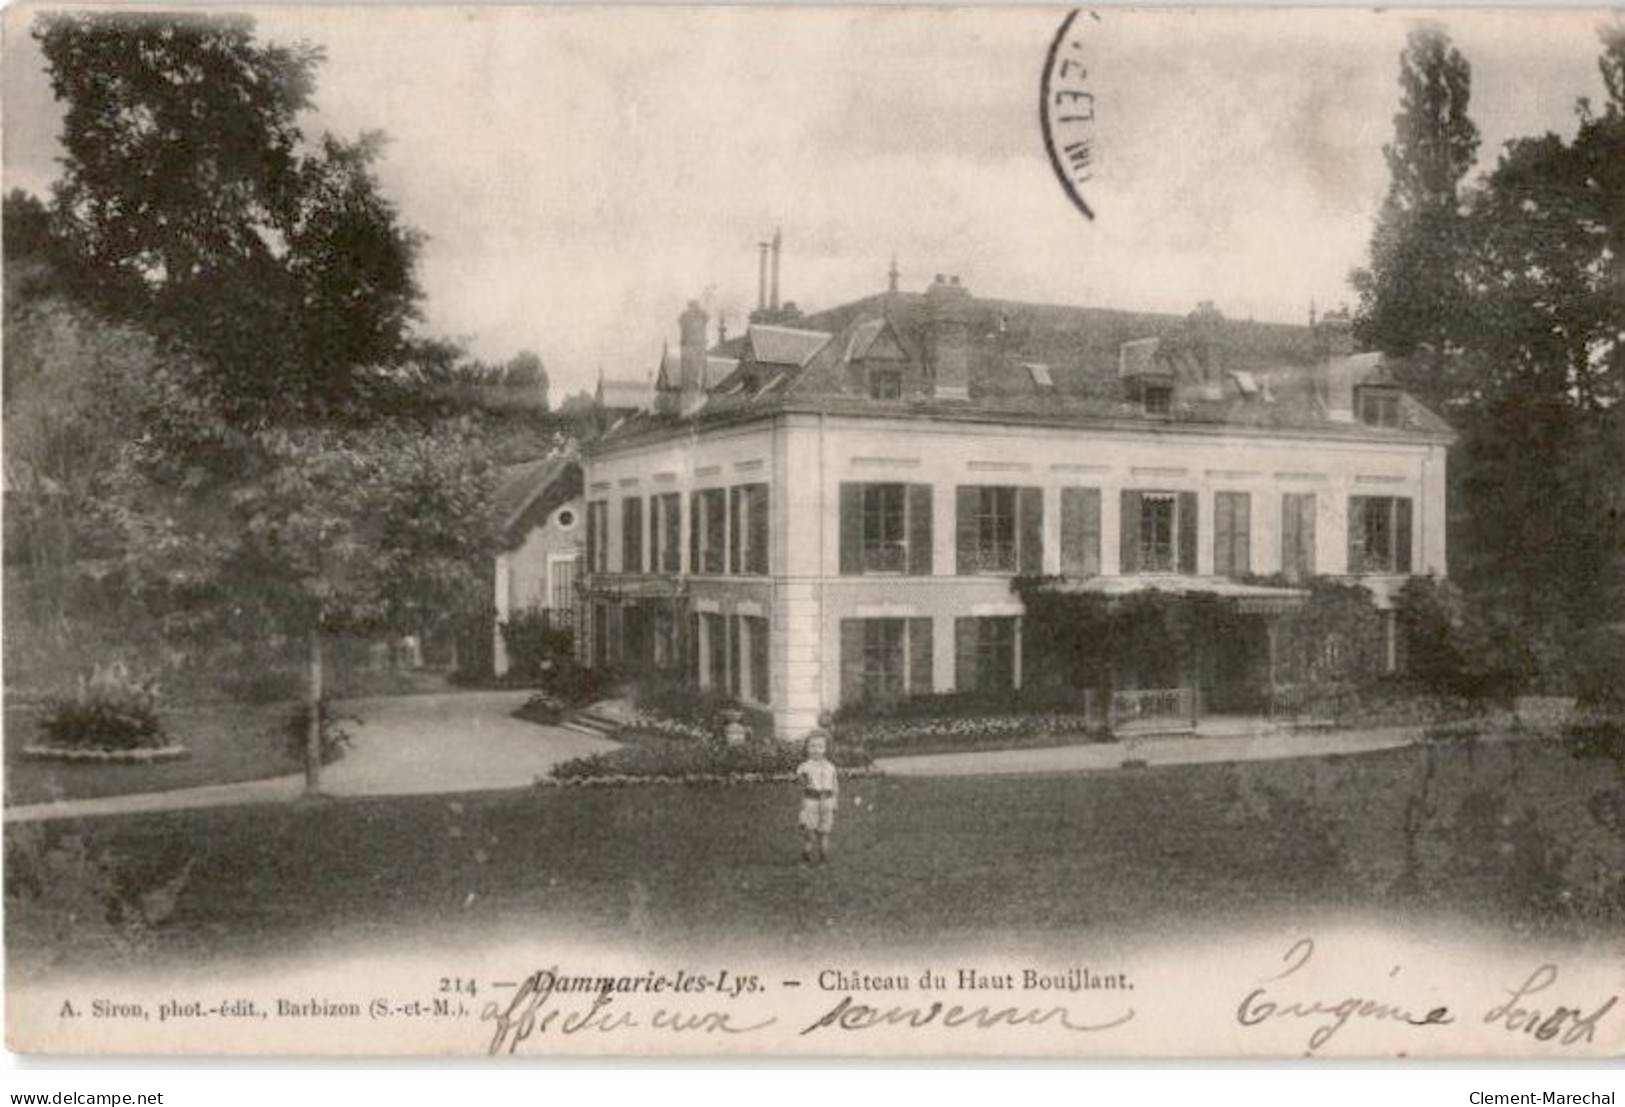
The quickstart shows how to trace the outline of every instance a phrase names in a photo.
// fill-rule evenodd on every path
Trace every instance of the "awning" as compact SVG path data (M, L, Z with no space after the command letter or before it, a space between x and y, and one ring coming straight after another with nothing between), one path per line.
M1233 601L1238 612L1244 614L1276 614L1295 609L1307 600L1308 591L1301 589L1254 584L1227 577L1178 574L1138 574L1084 578L1064 578L1046 586L1047 590L1062 594L1093 594L1113 598L1154 591L1182 595L1208 595Z

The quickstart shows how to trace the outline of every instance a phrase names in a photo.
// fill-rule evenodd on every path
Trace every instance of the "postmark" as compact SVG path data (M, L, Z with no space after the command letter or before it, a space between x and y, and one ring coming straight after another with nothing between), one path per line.
M1086 46L1079 17L1083 9L1074 9L1066 15L1051 41L1043 68L1040 99L1040 123L1046 151L1053 171L1067 197L1083 216L1092 221L1096 214L1082 191L1093 179L1097 153L1097 97L1090 84L1090 71L1084 59ZM1096 13L1088 12L1089 19L1098 20Z

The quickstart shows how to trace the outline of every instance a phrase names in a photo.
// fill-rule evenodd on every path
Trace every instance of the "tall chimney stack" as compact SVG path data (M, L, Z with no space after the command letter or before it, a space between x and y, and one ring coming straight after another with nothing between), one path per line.
M680 337L679 370L679 411L685 416L698 408L705 398L706 342L708 315L696 301L691 300L679 318Z
M757 244L759 259L757 314L766 311L767 302L768 264L768 243L764 241Z
M897 257L894 251L892 255L890 267L888 273L888 292L895 293L899 291L900 279L900 273L898 267Z
M936 398L963 400L968 398L971 352L971 297L957 276L948 277L938 274L926 292L926 319L925 336L926 356L933 380L933 393Z
M777 312L780 307L780 264L782 241L781 231L776 227L772 243L772 262L770 307L773 312Z

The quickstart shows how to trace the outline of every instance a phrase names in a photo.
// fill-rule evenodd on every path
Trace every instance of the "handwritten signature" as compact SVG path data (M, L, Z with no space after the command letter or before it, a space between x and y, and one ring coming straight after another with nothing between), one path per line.
M1316 948L1313 939L1301 938L1290 947L1283 958L1288 967L1264 981L1265 985L1249 991L1237 1007L1236 1018L1241 1025L1251 1027L1281 1019L1306 1020L1315 1024L1307 1042L1310 1051L1321 1049L1353 1019L1395 1023L1416 1028L1452 1025L1456 1020L1448 1006L1441 1005L1422 1011L1385 998L1355 995L1331 998L1291 999L1280 997L1278 983L1306 968ZM1551 987L1559 977L1556 965L1543 964L1518 986L1507 990L1511 998L1490 1008L1481 1020L1488 1025L1500 1025L1505 1031L1525 1033L1545 1042L1557 1038L1563 1046L1593 1041L1598 1023L1616 1004L1619 996L1611 996L1588 1014L1580 1007L1555 1005L1548 1009L1523 1006L1528 997ZM1398 975L1397 965L1389 976Z
M572 1036L593 1030L609 1033L646 1027L665 1032L739 1035L759 1031L778 1022L773 1016L751 1024L737 1024L726 1010L659 1008L646 1024L634 1012L614 1006L614 995L609 990L598 992L586 1009L567 1010L546 1006L554 994L558 973L557 967L536 971L524 980L505 1007L496 1002L488 1003L482 1012L481 1021L494 1023L488 1054L515 1053L521 1044L534 1036L554 1031L561 1036Z

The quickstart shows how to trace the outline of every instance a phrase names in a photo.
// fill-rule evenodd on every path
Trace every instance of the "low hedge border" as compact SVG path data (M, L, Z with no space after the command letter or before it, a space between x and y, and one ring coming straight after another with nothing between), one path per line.
M173 745L144 749L117 750L107 749L79 749L35 745L26 747L21 751L24 758L29 760L75 762L88 762L104 764L150 764L184 759L191 755L190 749L182 745Z
M735 774L637 775L629 774L565 778L541 777L536 780L537 786L562 788L571 787L610 787L644 785L730 785L795 782L797 777L791 772L773 773L746 772ZM838 775L842 780L876 777L884 774L878 768L839 769Z

